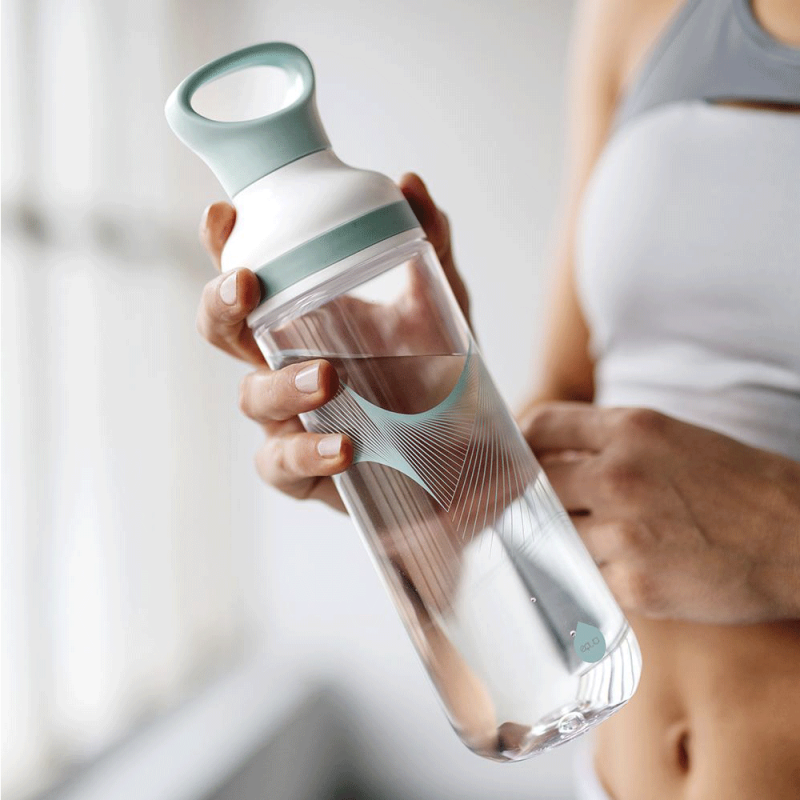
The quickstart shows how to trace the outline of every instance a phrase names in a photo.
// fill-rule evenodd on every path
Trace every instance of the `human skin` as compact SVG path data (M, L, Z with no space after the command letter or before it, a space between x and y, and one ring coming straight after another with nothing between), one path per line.
M240 388L240 407L245 414L263 427L265 440L256 457L257 471L267 483L298 499L319 499L340 510L345 509L329 476L345 471L352 459L352 446L347 437L327 438L325 456L318 450L325 436L307 433L297 415L317 408L332 398L338 387L337 371L325 360L315 360L274 371L269 368L246 323L246 317L259 302L260 290L256 276L249 269L239 269L210 281L204 289L197 315L197 329L211 344L257 367L243 379ZM414 211L435 251L462 311L469 320L469 296L454 263L448 218L433 202L423 181L413 172L401 177L399 186ZM235 224L235 209L227 203L214 203L204 212L200 227L200 238L218 270L222 249Z
M603 785L615 800L650 798L797 798L800 780L800 574L800 465L785 458L647 410L596 409L587 327L575 293L572 251L576 218L584 187L607 138L614 105L677 4L674 0L590 0L579 7L572 57L569 153L543 367L536 389L519 416L520 425L637 633L645 664L639 690L626 707L596 730L596 766ZM262 367L242 384L242 409L264 426L267 440L257 459L265 480L297 497L316 497L341 508L328 476L346 469L352 452L345 436L334 456L323 458L316 452L319 437L304 432L295 414L320 406L335 392L335 374L322 362L317 390L301 393L293 383L300 366L273 373ZM217 345L260 366L264 363L243 322L258 297L253 273L239 270L233 305L221 301L222 276L208 285L198 317L200 330ZM467 294L454 266L447 222L415 175L400 182L434 245L463 307ZM789 43L800 44L800 14L792 0L755 0L754 11L766 29ZM217 203L208 213L203 238L216 263L235 218L232 208Z

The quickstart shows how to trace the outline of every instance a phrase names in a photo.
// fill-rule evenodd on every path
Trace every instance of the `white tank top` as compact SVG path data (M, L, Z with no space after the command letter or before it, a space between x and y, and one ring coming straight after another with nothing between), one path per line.
M648 407L800 461L800 114L716 105L714 99L770 100L770 83L759 78L758 92L741 79L737 85L750 86L744 96L731 87L705 93L697 70L714 74L714 41L726 41L726 58L738 58L730 46L733 23L756 25L744 0L689 0L673 21L618 112L617 125L588 183L580 215L576 245L576 273L579 296L591 333L590 345L595 364L596 401L599 405ZM767 76L759 57L772 68L777 101L800 103L800 51L777 44L761 28L745 30L739 54L741 67ZM681 51L696 24L702 24L711 52ZM683 73L693 79L691 93L667 66L676 58L697 62ZM703 6L726 32L715 37L699 8Z

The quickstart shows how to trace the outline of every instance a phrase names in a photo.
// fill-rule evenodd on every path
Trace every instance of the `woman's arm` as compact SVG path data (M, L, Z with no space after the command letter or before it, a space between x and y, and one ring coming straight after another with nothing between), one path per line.
M525 405L526 412L542 401L565 400L591 402L594 396L593 365L589 352L589 332L578 302L574 273L574 244L580 207L585 187L608 137L616 103L657 37L681 0L583 0L578 5L570 48L567 114L567 153L561 196L555 262L552 275L541 372L530 398Z
M588 348L589 333L577 299L574 274L574 243L578 215L583 191L608 134L619 85L619 42L607 7L619 4L602 0L586 0L579 5L570 48L567 115L567 155L562 186L554 270L552 274L541 373L525 410L543 401L568 400L591 402L594 394L593 367Z

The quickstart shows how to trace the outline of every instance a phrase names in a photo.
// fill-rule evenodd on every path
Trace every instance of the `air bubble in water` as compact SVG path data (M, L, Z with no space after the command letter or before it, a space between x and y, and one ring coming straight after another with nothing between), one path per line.
M558 730L562 735L566 735L574 733L578 731L586 725L586 721L583 715L579 712L573 712L564 715L559 721L558 726Z

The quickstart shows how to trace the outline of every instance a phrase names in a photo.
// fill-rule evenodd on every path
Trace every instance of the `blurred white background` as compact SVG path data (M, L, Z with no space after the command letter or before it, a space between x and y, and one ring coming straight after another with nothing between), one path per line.
M456 258L471 290L475 328L490 367L507 401L520 403L535 373L562 154L564 74L573 3L565 0L230 0L4 0L2 27L3 204L2 323L2 749L4 797L100 797L110 785L116 797L218 797L547 798L570 798L572 745L515 766L494 764L470 754L451 731L406 634L350 522L323 507L292 502L258 483L251 464L261 433L237 413L237 385L245 370L202 343L193 326L201 285L214 274L195 239L201 210L223 194L206 167L170 134L162 106L172 87L203 62L260 40L287 40L305 49L316 68L319 110L336 153L346 162L398 177L408 169L419 173L451 220ZM280 729L296 747L270 751L266 743ZM253 754L243 778L226 778ZM306 728L286 723L309 718Z

